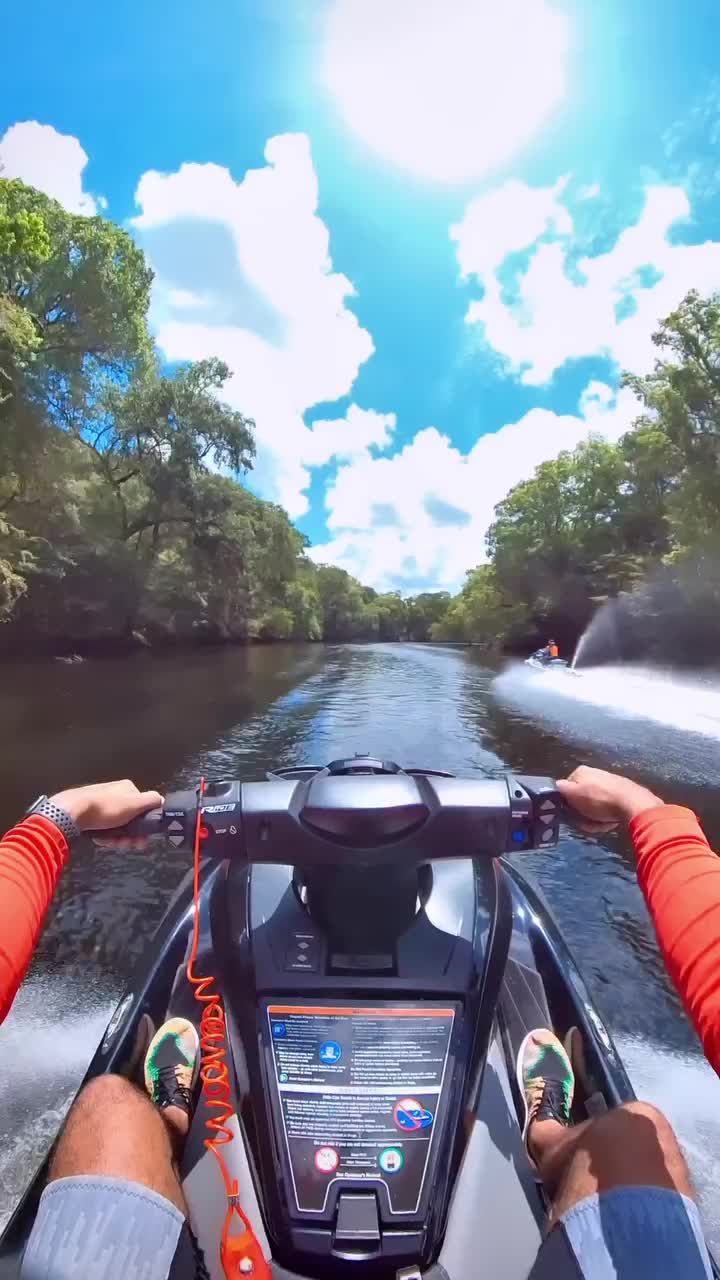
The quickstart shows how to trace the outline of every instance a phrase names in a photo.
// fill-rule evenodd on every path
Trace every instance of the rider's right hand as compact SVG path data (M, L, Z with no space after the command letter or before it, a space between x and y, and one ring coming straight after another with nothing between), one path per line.
M583 818L592 823L594 830L608 829L623 821L628 822L641 813L664 803L649 790L629 779L603 770L580 765L566 780L558 780L557 787L567 804Z

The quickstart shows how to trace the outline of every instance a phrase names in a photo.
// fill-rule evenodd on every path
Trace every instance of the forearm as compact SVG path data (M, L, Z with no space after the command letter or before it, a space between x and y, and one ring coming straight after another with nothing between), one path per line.
M638 859L638 879L647 902L668 972L701 1039L706 1057L720 1075L720 861L710 848L695 816L690 810L675 806L659 806L645 811L634 818L630 828Z
M68 855L68 846L65 837L51 821L41 816L30 816L9 832L0 842L0 1022L4 1019L10 1008L28 967L59 877Z

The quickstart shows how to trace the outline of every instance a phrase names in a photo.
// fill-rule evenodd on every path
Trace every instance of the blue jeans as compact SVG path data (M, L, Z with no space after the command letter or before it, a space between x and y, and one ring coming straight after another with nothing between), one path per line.
M693 1201L672 1190L646 1186L626 1186L596 1194L577 1203L556 1223L544 1241L528 1280L690 1280L713 1280L697 1207Z

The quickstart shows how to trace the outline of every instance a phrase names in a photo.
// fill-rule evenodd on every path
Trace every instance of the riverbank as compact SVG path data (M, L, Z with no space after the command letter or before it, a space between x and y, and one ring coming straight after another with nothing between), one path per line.
M207 635L193 637L148 639L144 633L135 632L128 636L95 637L90 639L59 637L50 641L45 638L34 643L26 639L23 644L2 643L4 638L0 631L0 659L9 662L24 660L43 662L52 661L69 665L78 665L91 660L135 656L143 653L157 657L208 650L271 648L279 646L301 649L310 646L321 647L328 644L345 644L368 645L377 644L379 639L370 637L297 640L258 636L226 637ZM389 645L421 644L429 647L478 650L492 659L501 656L502 650L497 646L474 641L420 639L405 636L386 639L380 642Z

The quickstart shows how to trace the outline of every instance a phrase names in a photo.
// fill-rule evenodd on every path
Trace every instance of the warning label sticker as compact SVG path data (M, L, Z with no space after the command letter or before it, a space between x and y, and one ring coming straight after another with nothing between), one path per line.
M302 1212L323 1212L330 1185L335 1179L369 1179L386 1183L392 1214L417 1212L431 1148L443 1105L443 1089L455 1012L451 1007L302 1006L277 1004L267 1008L275 1078L297 1207Z

